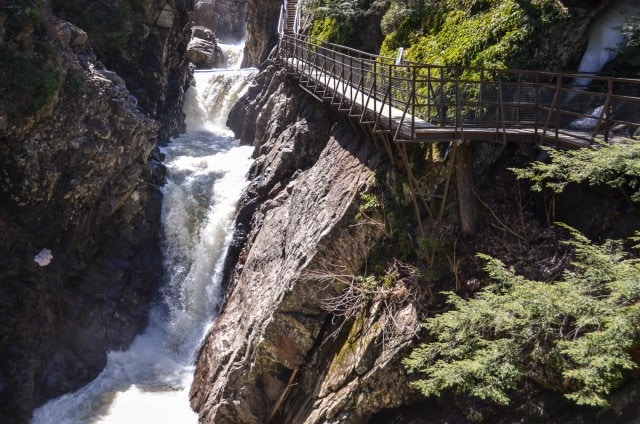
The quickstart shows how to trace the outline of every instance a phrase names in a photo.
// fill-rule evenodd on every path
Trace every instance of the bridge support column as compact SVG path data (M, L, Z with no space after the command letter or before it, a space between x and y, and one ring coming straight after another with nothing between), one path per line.
M477 205L474 186L473 169L472 144L468 141L456 142L455 148L456 150L455 160L456 170L456 184L462 230L463 234L470 235L476 234L477 226Z

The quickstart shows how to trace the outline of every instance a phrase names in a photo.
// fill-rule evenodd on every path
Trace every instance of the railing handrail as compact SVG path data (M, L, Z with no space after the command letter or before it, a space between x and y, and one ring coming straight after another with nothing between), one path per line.
M370 57L370 60L377 60L382 59L386 61L394 62L393 66L400 68L423 68L456 70L462 72L466 71L483 72L497 72L503 74L534 74L551 76L552 77L560 76L568 78L581 78L585 77L605 81L612 80L616 82L636 84L640 83L640 80L632 78L615 76L614 74L609 74L598 72L568 71L555 71L537 70L516 68L512 69L463 66L428 64L404 60L399 64L395 65L395 58L388 56L378 55L353 48L329 42L312 36L301 34L284 34L285 38L297 39L304 42L321 47L329 46L334 47L337 51L342 50L355 53L359 57Z
M640 119L635 109L640 110L640 98L626 92L615 92L614 86L630 84L640 87L640 80L636 79L581 72L558 72L531 70L496 69L420 64L403 61L397 64L394 58L380 56L299 34L282 34L278 54L282 61L296 59L295 70L308 82L309 87L319 91L324 99L330 95L337 108L355 115L357 108L354 103L361 102L360 107L373 112L376 129L380 124L394 130L395 137L415 137L417 126L433 124L443 127L451 125L462 132L467 125L502 129L504 135L507 128L533 128L536 134L541 130L543 139L548 132L558 141L561 125L574 124L568 119L584 119L596 122L590 139L602 135L606 141L613 126L620 125L640 127ZM603 105L588 113L581 112L569 101L574 98L579 98L592 105L604 101ZM590 78L590 87L602 85L600 92L575 83L582 78ZM367 112L362 110L360 117L362 122ZM345 109L345 101L351 104ZM624 106L633 111L622 110ZM285 66L294 67L291 62Z

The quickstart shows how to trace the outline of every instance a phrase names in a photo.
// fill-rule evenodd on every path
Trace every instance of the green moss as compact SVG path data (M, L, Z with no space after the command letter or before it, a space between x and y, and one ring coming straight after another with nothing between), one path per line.
M360 313L356 317L343 344L341 346L330 366L330 374L337 373L341 373L345 371L344 368L350 355L354 354L362 334L364 323L364 313Z
M60 86L61 74L58 69L49 69L33 59L23 55L7 52L0 52L0 97L10 101L9 114L13 119L25 116L33 116L52 101Z
M437 65L497 68L518 67L538 39L541 29L566 17L565 13L556 2L549 0L541 0L523 3L512 0L450 0L427 6L423 9L416 12L420 19L412 18L396 26L396 31L387 34L380 53L392 57L399 46L405 46L405 60Z
M376 9L375 2L371 0L359 0L348 2L337 0L318 0L308 6L314 15L314 21L310 31L310 35L321 40L338 44L359 48L362 41L362 33L369 20L372 13L376 13Z

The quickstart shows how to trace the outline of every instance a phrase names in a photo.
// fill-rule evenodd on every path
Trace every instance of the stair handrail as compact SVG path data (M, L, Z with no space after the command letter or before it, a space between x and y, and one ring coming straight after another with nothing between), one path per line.
M282 0L278 25L277 29L280 36L281 37L284 35L287 18L287 12L288 4L287 0Z
M294 19L293 33L298 35L300 28L299 29L300 26L301 12L302 6L301 8L302 1L298 1L296 4L296 11Z

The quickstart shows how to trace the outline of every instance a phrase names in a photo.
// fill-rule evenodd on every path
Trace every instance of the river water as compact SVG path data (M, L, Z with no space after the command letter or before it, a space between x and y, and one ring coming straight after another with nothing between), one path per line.
M195 73L195 85L186 94L187 133L175 139L164 149L168 183L163 188L163 202L162 219L164 235L164 257L166 281L162 290L162 302L152 308L149 327L135 339L128 351L109 352L107 366L98 377L80 390L52 400L35 411L32 424L63 424L107 423L114 424L171 423L182 424L197 423L197 416L189 407L188 394L193 375L195 355L215 315L221 299L220 279L226 250L231 238L236 205L246 181L246 175L251 164L252 147L240 146L224 123L230 108L246 89L256 70L240 69L242 46L222 46L228 60L227 69Z

